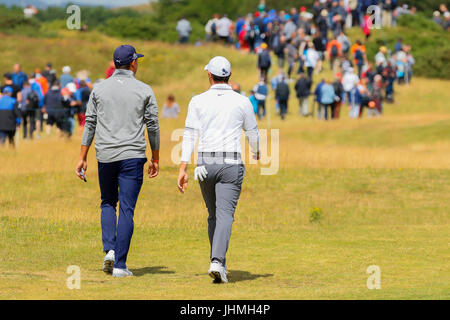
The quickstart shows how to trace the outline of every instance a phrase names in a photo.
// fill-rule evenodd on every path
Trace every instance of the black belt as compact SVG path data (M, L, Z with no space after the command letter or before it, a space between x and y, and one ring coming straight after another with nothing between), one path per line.
M199 157L206 158L221 158L232 159L236 160L241 159L241 154L237 152L199 152Z

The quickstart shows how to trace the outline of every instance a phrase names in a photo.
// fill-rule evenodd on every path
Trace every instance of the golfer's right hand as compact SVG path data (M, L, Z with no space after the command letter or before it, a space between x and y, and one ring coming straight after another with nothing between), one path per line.
M188 179L189 179L187 174L186 171L181 170L179 174L178 181L178 188L181 193L184 194L188 186Z
M151 161L151 162L148 169L148 174L150 179L156 178L158 176L159 172L159 163L157 162Z
M82 176L81 172L82 168L84 170L84 174L86 174L87 170L87 161L85 160L80 160L77 165L76 168L75 172L78 177L82 180L84 180Z

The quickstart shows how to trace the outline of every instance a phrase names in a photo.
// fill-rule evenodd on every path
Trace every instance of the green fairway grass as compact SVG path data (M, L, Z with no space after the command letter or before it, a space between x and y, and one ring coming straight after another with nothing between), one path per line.
M269 118L259 123L261 129L280 129L280 168L275 176L262 176L259 171L266 165L248 165L242 193L236 214L227 262L230 281L228 285L214 285L207 274L209 263L209 246L207 234L207 213L198 185L189 169L191 181L186 195L179 194L176 184L178 168L171 160L172 149L181 141L171 141L172 130L183 128L190 97L207 89L208 83L203 67L213 55L226 55L233 64L233 81L239 82L246 93L257 83L256 58L214 45L198 48L139 41L130 42L147 56L141 62L138 78L152 85L161 108L168 93L174 93L183 111L179 120L161 119L161 174L156 180L145 180L135 213L135 231L127 264L136 277L116 280L101 271L103 259L100 222L100 198L94 148L90 152L86 184L75 177L74 169L79 155L81 136L78 130L71 140L59 138L56 132L35 141L18 141L17 149L0 148L0 299L450 299L450 289L450 100L449 81L417 78L409 86L397 87L396 104L385 106L385 114L379 119L348 120L348 109L344 107L339 121L329 122L299 118L296 97L292 94L287 121L283 123L275 113L271 98ZM89 69L92 79L102 77L114 48L121 41L93 33L83 34L61 33L61 39L33 39L0 35L5 48L0 54L0 70L8 71L14 62L22 62L27 71L51 61L58 67L69 64L73 70ZM81 267L81 290L68 290L66 268L72 265ZM367 267L377 265L381 271L381 290L367 289ZM332 76L328 70L314 79ZM68 53L67 47L77 47L75 51Z

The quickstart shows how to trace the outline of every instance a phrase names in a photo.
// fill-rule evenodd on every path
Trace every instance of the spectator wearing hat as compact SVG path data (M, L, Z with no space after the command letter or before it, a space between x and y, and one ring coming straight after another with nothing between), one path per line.
M322 37L322 39L325 45L328 43L328 32L329 28L328 17L328 11L325 9L324 9L320 12L320 16L318 17L316 22L317 26L318 27Z
M62 88L66 87L68 83L70 83L74 82L74 78L73 77L70 73L71 73L71 69L70 66L64 66L62 69L63 74L61 75L60 80L60 84Z
M379 74L381 74L385 67L386 68L387 66L387 60L386 55L388 51L387 48L388 47L382 46L379 48L379 52L376 54L375 58L375 62L378 75Z
M266 43L262 43L261 46L261 51L258 55L258 67L260 74L260 78L264 79L265 82L267 79L267 75L272 65L272 63L270 53L268 49L268 45Z

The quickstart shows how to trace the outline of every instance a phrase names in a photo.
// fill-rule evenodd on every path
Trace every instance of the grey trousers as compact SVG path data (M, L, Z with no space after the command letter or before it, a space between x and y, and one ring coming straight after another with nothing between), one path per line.
M226 254L228 249L235 210L240 196L242 184L245 173L245 166L238 160L219 158L199 158L198 166L205 166L208 173L207 177L200 185L203 197L209 214L208 221L208 231L211 248L211 260L218 260L225 265L226 263Z

